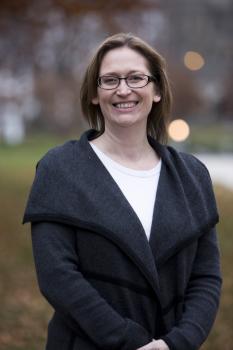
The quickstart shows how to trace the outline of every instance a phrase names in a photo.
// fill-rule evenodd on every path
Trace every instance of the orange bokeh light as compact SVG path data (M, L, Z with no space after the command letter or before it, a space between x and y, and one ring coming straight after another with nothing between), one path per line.
M190 133L190 129L188 123L182 119L176 119L171 122L169 126L168 131L170 138L174 140L175 141L179 142L183 141L188 138L188 137Z
M187 68L194 71L197 70L201 69L204 66L205 62L204 58L203 57L200 53L193 51L187 51L184 56L184 63Z

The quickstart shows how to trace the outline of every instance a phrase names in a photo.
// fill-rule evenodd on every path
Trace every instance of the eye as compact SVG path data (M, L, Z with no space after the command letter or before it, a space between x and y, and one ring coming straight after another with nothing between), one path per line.
M101 84L105 84L110 86L111 85L116 85L118 82L118 78L113 76L105 76L101 77Z
M145 79L145 76L143 75L138 74L135 74L128 76L128 82L132 83L136 83L141 82Z

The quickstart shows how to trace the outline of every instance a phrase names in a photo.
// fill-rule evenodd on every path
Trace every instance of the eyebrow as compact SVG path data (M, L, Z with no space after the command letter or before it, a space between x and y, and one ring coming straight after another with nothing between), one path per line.
M108 75L111 76L122 76L118 73L113 71L109 72L107 72L103 74L100 75L102 76ZM125 75L129 75L135 73L144 74L146 75L150 73L145 73L139 70L131 70Z

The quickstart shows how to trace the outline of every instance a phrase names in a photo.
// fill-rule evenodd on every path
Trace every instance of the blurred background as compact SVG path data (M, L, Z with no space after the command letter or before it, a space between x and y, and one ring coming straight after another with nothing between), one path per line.
M86 65L99 43L109 35L122 31L136 34L156 48L166 59L174 97L172 121L169 127L170 143L179 149L193 153L207 165L213 180L221 219L218 228L221 250L224 281L220 310L210 336L203 346L202 350L233 350L233 281L232 277L233 215L233 103L232 92L233 70L233 46L232 42L233 24L233 2L229 0L107 0L30 0L1 0L0 5L0 275L0 350L37 350L44 349L47 323L53 311L38 291L32 256L29 224L23 227L21 223L28 192L34 176L36 162L50 148L71 138L78 138L81 132L88 128L82 117L79 100L79 88Z

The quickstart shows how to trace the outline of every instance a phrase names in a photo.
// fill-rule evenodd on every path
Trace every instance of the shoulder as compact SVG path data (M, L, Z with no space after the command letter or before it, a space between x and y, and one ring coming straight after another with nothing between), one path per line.
M208 170L204 163L200 161L197 157L192 154L178 151L174 147L168 146L162 146L165 148L165 152L167 155L166 157L182 175L183 174L189 173L188 174L193 177L197 177L200 181L200 179L210 181L210 175Z
M48 150L43 157L39 160L37 164L37 168L41 168L54 169L63 168L67 166L72 164L77 156L78 152L78 150L79 140L70 140L62 144Z
M70 140L61 145L55 147L49 150L39 161L37 165L37 170L41 168L45 168L53 171L56 175L55 171L62 171L62 174L68 176L69 179L71 174L72 175L77 178L77 173L83 173L83 169L88 167L88 163L90 165L92 159L93 161L93 156L94 152L89 144L89 137L91 140L96 131L91 129L81 134L80 138L76 140Z
M196 157L194 155L183 152L179 152L170 146L164 146L164 162L166 162L167 167L167 172L169 172L169 179L178 185L182 190L190 204L190 208L195 206L197 206L196 210L199 212L202 207L202 213L207 211L211 222L217 222L218 218L217 207L213 187L212 181L208 170L204 164Z
M205 164L201 161L195 156L194 155L182 152L179 153L180 156L188 167L198 176L206 175L209 179L210 177L209 172Z

